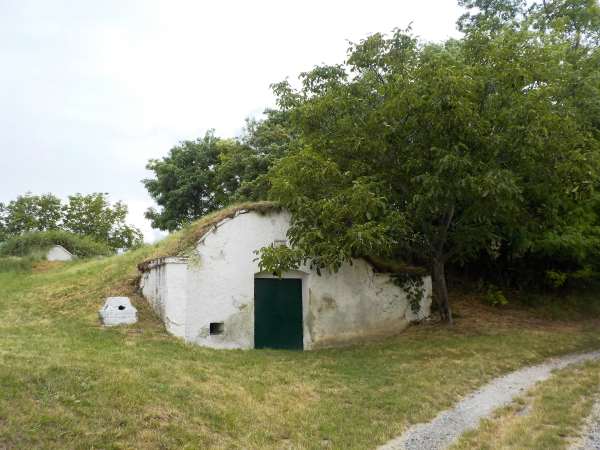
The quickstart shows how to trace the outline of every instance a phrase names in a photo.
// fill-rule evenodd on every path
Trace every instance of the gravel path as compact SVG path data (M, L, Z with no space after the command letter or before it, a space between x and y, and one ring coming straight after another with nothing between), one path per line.
M495 379L483 387L467 396L452 408L442 412L430 422L416 425L410 428L402 435L379 447L379 450L424 450L445 449L455 442L464 432L477 427L481 419L491 414L495 409L507 405L517 396L530 388L538 382L549 378L553 370L560 369L572 364L581 363L586 361L600 359L600 350L588 353L567 355L557 358L553 358L541 364L524 368Z
M596 398L596 401L593 407L590 415L586 420L580 440L569 448L572 450L600 450L600 398Z

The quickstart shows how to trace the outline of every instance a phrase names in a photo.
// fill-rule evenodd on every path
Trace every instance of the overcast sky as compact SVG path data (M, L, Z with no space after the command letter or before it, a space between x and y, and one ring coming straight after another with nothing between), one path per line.
M149 242L158 236L143 217L144 210L153 204L140 181L149 175L144 168L148 159L164 156L176 142L201 136L208 128L215 128L219 136L238 136L247 116L257 116L274 101L268 85L288 77L292 78L318 64L343 62L349 39L355 42L374 32L384 32L413 23L413 30L425 40L438 41L456 35L455 22L460 13L455 0L326 0L280 1L89 0L0 0L0 201L8 201L25 192L42 193L51 192L63 198L72 193L109 192L111 201L124 200L130 207L130 222L141 228Z

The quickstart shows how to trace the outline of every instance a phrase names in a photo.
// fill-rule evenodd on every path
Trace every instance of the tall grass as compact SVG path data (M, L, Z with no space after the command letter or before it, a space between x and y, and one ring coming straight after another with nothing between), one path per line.
M8 257L0 257L0 272L27 272L31 270L35 258L31 257L15 257L12 256Z
M189 345L169 335L148 305L136 292L137 263L164 251L165 242L116 256L98 259L79 260L69 264L50 265L31 274L0 273L0 448L144 448L357 449L374 448L416 423L427 421L493 377L557 354L600 347L600 336L594 323L550 324L537 323L530 326L511 320L476 320L479 310L461 309L454 329L428 324L412 327L400 336L364 345L307 352L216 350ZM138 324L108 329L100 326L97 312L107 296L128 295L138 310ZM503 310L489 308L495 314L504 314Z

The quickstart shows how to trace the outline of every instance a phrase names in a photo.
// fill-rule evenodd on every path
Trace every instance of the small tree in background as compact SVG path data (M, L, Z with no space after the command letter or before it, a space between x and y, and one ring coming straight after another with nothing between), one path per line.
M143 243L143 236L138 229L126 223L128 208L123 202L117 202L112 205L108 202L106 193L95 193L87 195L77 194L70 196L68 203L64 206L63 229L79 235L86 236L100 242L106 242L112 249L126 249L136 247Z
M143 180L145 187L160 207L160 212L152 208L146 212L146 216L151 222L153 227L165 230L174 230L189 221L222 207L226 194L219 185L216 172L219 162L219 156L224 146L236 144L216 138L211 130L201 139L194 141L185 141L170 150L169 155L160 160L151 160L146 167L155 173L155 178Z
M114 250L122 248L126 249L138 246L143 243L143 236L139 230L125 223L128 210L124 203L118 202L113 205L109 204L106 193L97 193L86 195L78 194L71 196L66 204L62 203L60 199L52 194L34 195L30 193L21 196L5 205L0 204L0 242L13 237L31 233L57 230L66 231L106 244Z
M7 235L15 235L28 232L53 230L59 228L62 217L62 207L61 200L52 194L35 195L28 193L10 202L6 205L0 207L0 216L2 217L3 227Z
M146 212L146 216L155 228L172 231L178 229L185 224L236 201L266 199L269 186L266 175L273 163L287 152L290 140L286 113L278 111L266 111L267 118L261 121L251 120L247 122L244 135L237 139L225 139L215 136L213 131L207 132L204 137L195 141L185 141L170 150L168 156L158 160L151 160L146 167L154 173L154 177L143 180L146 189L159 206L159 209L151 208Z

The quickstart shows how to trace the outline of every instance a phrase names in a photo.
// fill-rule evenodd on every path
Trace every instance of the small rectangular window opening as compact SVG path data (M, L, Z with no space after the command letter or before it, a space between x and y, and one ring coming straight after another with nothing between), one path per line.
M210 323L210 335L216 335L223 334L224 332L224 323L222 322L212 322L214 323Z

